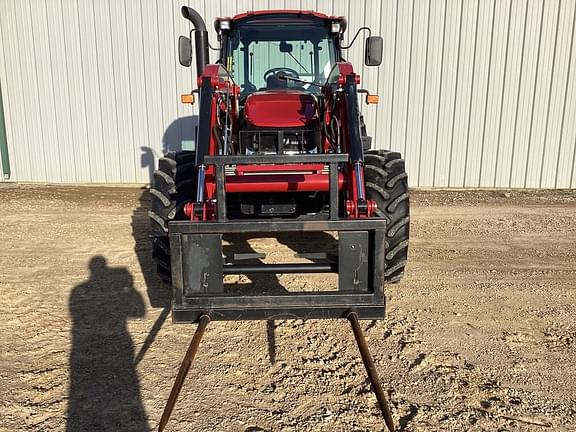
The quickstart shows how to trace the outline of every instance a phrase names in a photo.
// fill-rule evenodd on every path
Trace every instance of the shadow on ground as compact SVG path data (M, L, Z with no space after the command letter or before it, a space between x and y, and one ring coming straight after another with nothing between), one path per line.
M71 432L98 431L130 431L139 432L148 430L148 424L140 393L140 386L134 361L134 346L127 328L127 321L131 318L143 317L145 310L144 303L140 294L135 290L132 277L126 268L108 266L104 256L95 256L89 261L90 279L72 289L69 301L69 308L72 319L72 346L70 360L70 388L66 431Z
M73 289L68 303L73 322L72 335L72 349L70 359L70 387L66 430L70 432L99 431L130 431L141 432L149 429L141 398L136 366L144 356L170 312L170 293L157 276L152 258L148 213L151 196L144 187L132 216L132 232L135 243L135 250L146 285L147 294L152 307L163 307L162 312L152 327L140 351L135 355L134 345L127 328L127 321L131 318L143 317L145 313L144 299L135 289L132 276L126 268L109 267L104 257L96 256L90 260L90 279ZM179 150L194 141L197 116L189 116L177 119L167 128L162 139L164 153ZM152 181L158 155L151 147L142 147L141 164L148 172L148 178Z

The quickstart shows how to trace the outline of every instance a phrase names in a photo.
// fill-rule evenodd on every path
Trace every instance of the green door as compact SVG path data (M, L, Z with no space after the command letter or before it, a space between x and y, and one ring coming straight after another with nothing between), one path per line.
M0 159L2 163L2 177L5 181L10 178L10 168L8 151L6 133L3 105L1 86L0 89Z

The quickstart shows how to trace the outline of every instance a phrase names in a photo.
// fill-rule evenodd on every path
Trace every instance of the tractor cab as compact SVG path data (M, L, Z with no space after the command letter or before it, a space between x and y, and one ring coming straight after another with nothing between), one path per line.
M220 18L215 21L215 27L219 33L222 44L220 63L224 65L241 89L241 99L261 91L278 90L319 94L321 87L326 81L334 65L340 59L339 48L340 37L345 27L345 18L328 17L322 14L298 11L289 12L285 11L267 11L266 13L250 12L231 18Z

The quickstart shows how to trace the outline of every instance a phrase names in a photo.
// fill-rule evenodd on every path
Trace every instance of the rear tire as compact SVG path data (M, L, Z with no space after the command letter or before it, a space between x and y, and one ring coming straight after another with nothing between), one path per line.
M365 170L366 192L367 198L375 201L378 205L374 216L386 218L387 222L385 249L386 253L385 260L385 281L389 283L397 283L402 279L407 261L409 236L409 193L404 161L400 153L380 150L367 152L365 156Z
M153 174L153 183L150 190L151 198L151 207L149 214L151 225L153 258L156 264L159 277L167 284L171 284L171 270L170 247L168 235L168 222L175 220L184 220L188 219L184 213L183 208L186 203L194 199L195 187L195 152L184 151L182 152L171 152L159 159L158 168Z

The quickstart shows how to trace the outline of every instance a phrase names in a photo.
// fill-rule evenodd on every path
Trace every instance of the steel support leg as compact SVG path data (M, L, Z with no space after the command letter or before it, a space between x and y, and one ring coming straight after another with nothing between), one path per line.
M195 356L210 319L208 315L204 314L200 316L199 323L191 342L181 364L170 394L162 415L158 429L158 432L163 432L169 420L186 377L189 371L192 362Z
M387 427L390 432L394 432L395 430L389 406L379 377L372 357L368 347L363 333L360 326L356 312L352 311L348 313L347 317L351 324L354 335L367 373L382 413Z

